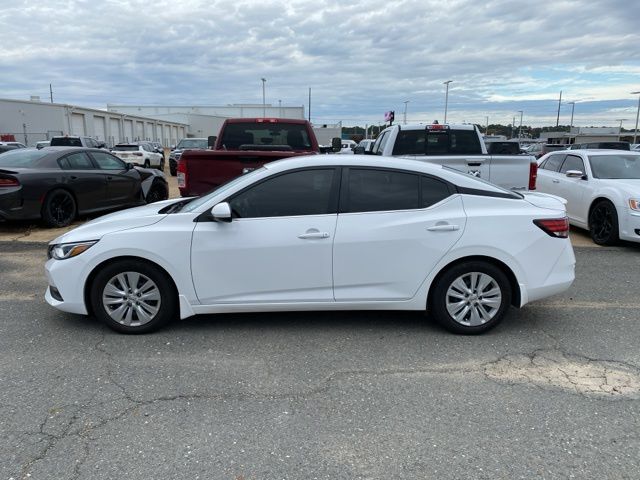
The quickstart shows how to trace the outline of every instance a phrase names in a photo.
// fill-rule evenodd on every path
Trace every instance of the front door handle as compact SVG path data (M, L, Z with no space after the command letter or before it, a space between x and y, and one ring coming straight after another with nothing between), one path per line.
M320 239L329 238L329 233L325 232L320 232L316 230L314 231L307 231L306 233L298 235L298 238L303 239Z
M440 225L435 225L427 228L428 231L455 231L459 230L460 227L458 225L446 224L442 224Z

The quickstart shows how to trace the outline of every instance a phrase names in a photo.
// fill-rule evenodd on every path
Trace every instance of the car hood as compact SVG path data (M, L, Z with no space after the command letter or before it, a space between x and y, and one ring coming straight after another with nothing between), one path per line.
M640 179L599 179L602 185L614 187L620 189L624 191L629 195L640 197Z
M119 231L142 227L154 224L163 219L168 214L162 214L158 213L162 208L183 199L171 199L125 210L102 216L86 223L54 239L50 244L54 244L93 240L98 240L107 234Z
M567 200L563 198L555 195L539 192L530 191L528 192L517 192L523 194L524 200L533 205L540 208L566 211Z

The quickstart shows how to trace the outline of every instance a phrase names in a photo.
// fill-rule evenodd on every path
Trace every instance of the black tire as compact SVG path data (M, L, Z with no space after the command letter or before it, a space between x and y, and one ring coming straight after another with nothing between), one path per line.
M168 197L168 191L166 185L160 182L156 181L151 187L145 198L146 204L153 203L159 201L166 200Z
M117 261L102 268L95 278L90 288L90 297L94 315L101 320L110 328L120 333L135 334L149 333L158 329L177 316L177 296L173 283L165 272L151 264L140 260L131 259ZM157 291L153 290L155 300L150 299L143 301L141 296L148 294L151 290L146 290L142 293L136 291L136 287L142 289L146 286L149 279ZM123 278L125 282L136 278L130 273L139 274L137 285L128 285L131 289L126 289L127 285L123 285L117 277ZM120 298L111 287L107 288L107 284L115 281L116 289L124 290L127 297ZM121 302L105 305L102 300L105 295L113 302ZM142 311L152 319L148 320L139 315L138 311ZM120 314L124 317L120 323L117 319ZM157 309L153 316L149 314L154 308ZM139 301L141 305L137 305L135 301Z
M158 169L161 171L164 171L165 165L165 161L163 158L161 161Z
M150 163L149 160L145 160L144 163L144 168L148 168L150 167Z
M443 327L452 332L462 334L478 334L486 332L502 321L511 303L512 292L510 283L504 272L496 266L490 263L482 261L471 261L452 266L437 278L430 299L430 313ZM475 287L471 283L471 279L477 279ZM466 288L460 288L459 282L463 282ZM498 294L493 293L499 288ZM455 314L459 315L456 321ZM448 310L452 308L453 314Z
M77 212L77 205L74 197L69 191L62 189L55 189L48 193L44 201L41 214L43 221L47 226L57 228L68 226L76 218Z
M589 230L592 240L599 245L616 245L619 241L619 228L617 212L614 205L609 200L601 200L593 206L589 214Z
M170 166L170 175L173 176L177 176L177 168L173 167Z

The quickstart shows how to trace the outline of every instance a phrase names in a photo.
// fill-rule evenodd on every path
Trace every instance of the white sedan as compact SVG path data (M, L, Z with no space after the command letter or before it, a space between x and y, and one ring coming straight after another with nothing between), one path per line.
M570 223L581 228L588 229L594 242L603 245L611 245L617 243L619 239L640 242L640 153L617 150L569 150L549 153L540 159L537 181L537 190L563 197L567 200L567 211Z
M50 244L46 272L49 284L45 297L47 302L60 310L80 314L94 314L112 328L125 334L152 331L175 317L185 318L196 314L230 312L336 310L428 310L444 327L459 333L482 333L500 322L511 304L516 307L564 291L573 283L575 259L568 235L569 227L562 199L538 193L516 194L454 170L413 160L381 157L330 155L301 157L274 162L238 178L199 198L169 200L101 217L60 236Z

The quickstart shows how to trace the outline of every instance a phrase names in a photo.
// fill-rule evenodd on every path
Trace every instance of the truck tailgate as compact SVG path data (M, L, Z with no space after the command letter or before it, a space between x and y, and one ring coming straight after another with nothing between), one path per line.
M499 185L507 189L520 190L528 190L530 171L530 164L536 162L535 157L528 155L491 155L491 162L490 176L486 179L494 184Z

